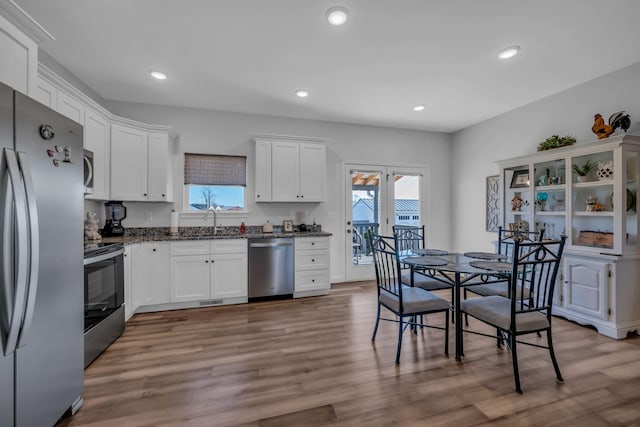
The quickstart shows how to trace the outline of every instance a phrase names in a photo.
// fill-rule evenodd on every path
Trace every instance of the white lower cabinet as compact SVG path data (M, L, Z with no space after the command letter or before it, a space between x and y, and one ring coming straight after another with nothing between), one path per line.
M168 242L155 242L151 243L143 243L134 246L134 260L133 277L134 281L133 292L134 305L138 307L153 305L165 304L170 302L170 266L169 261L170 247Z
M295 238L295 264L294 287L294 297L302 297L328 294L330 288L329 257L329 237L304 237L302 238Z
M184 241L171 243L171 302L175 303L192 302L197 302L201 305L229 304L247 302L248 293L247 278L247 239L222 239L209 241Z
M581 324L594 326L601 334L617 339L625 338L629 332L640 331L640 305L636 303L640 300L640 288L637 284L638 276L637 261L634 257L585 255L566 252L563 256L563 266L561 287L557 293L553 313Z
M134 303L133 292L133 277L132 273L133 261L133 256L134 246L130 245L125 246L123 267L124 273L124 287L125 317L127 321L134 313L137 308Z

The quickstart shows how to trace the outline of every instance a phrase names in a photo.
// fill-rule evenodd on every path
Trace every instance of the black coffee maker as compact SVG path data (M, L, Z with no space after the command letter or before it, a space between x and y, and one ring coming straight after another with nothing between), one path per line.
M109 201L105 203L106 220L103 231L103 236L120 236L124 235L125 230L121 223L126 217L126 208L121 201Z

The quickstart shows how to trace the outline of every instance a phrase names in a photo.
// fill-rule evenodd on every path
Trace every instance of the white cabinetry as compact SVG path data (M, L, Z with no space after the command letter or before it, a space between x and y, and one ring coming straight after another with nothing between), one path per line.
M83 104L78 100L62 91L58 91L57 100L57 104L56 111L74 121L84 126L84 120L85 108Z
M128 320L134 313L137 307L134 302L133 277L132 269L134 264L133 258L134 246L130 245L126 245L125 247L123 267L124 269L124 289L125 295L124 294L125 311L125 320Z
M322 202L326 200L326 146L321 143L313 143L291 140L265 139L256 138L256 202Z
M0 51L2 54L0 61L0 82L1 82L27 95L32 96L35 91L37 71L37 62L38 48L36 42L26 35L6 19L0 15Z
M329 292L330 286L329 237L304 237L302 238L295 238L295 267L294 290L294 297L302 297L320 295L324 295Z
M172 201L172 169L170 147L170 139L168 133L149 133L140 129L112 123L111 130L111 199L129 201Z
M84 147L93 153L93 193L85 195L85 199L100 200L108 200L110 196L109 186L110 182L110 126L108 121L101 115L87 108L85 112L84 137Z
M148 135L148 171L147 182L148 190L147 201L162 201L169 202L173 201L173 167L171 159L170 140L168 133L158 133L150 132Z
M111 128L111 199L117 200L140 201L146 201L148 193L147 186L147 132L125 126L113 124Z
M564 257L564 282L565 286L564 299L564 304L567 309L576 311L598 319L607 319L609 307L608 299L609 295L609 280L612 264L605 262L568 255Z
M183 241L171 243L171 302L177 303L184 302L197 302L201 305L231 304L247 302L248 290L247 283L247 239L221 239L209 241Z
M563 259L563 270L560 288L556 290L554 313L583 324L594 325L602 334L615 338L624 338L628 332L640 330L640 288L637 284L638 271L640 271L640 221L638 200L640 187L640 136L620 135L597 141L543 152L499 162L503 189L503 223L505 227L544 229L544 237L558 237L564 234L567 238ZM575 166L581 167L588 163L597 165L583 178L572 172Z
M271 201L272 197L271 189L272 185L272 164L271 160L272 152L272 148L271 141L256 139L255 176L255 202L267 201Z
M135 246L133 277L134 281L133 294L134 306L139 307L153 305L165 304L170 302L170 266L169 262L170 256L170 244L167 242L154 242L150 243L143 243Z
M55 110L57 107L57 97L58 91L56 87L50 83L38 76L35 89L31 97L50 108Z

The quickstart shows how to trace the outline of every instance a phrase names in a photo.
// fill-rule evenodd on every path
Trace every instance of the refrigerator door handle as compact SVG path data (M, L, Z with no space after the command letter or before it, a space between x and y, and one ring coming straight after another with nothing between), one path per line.
M28 227L27 223L26 198L24 187L20 178L19 168L14 151L5 147L4 153L14 198L15 216L15 221L17 233L16 243L17 267L14 291L13 313L11 315L4 353L5 356L11 354L16 350L18 338L22 323L25 309L25 300L28 276L27 278L28 261L27 238Z
M27 300L25 313L18 343L18 348L22 347L26 344L26 340L32 323L37 293L40 251L39 238L38 212L28 155L23 152L17 152L18 163L22 172L26 195L27 208L29 231L29 267Z

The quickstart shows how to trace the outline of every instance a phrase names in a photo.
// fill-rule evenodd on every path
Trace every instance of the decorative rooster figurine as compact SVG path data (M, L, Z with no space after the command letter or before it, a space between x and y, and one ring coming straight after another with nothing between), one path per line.
M615 131L612 127L606 124L605 124L604 120L600 114L595 114L594 118L595 120L593 125L591 129L597 135L599 139L603 139L608 137Z
M592 127L592 131L601 139L606 138L612 134L616 129L620 128L626 132L629 128L631 123L629 114L624 111L620 111L613 114L609 117L609 125L605 124L604 120L600 114L596 114L594 117L595 121Z

